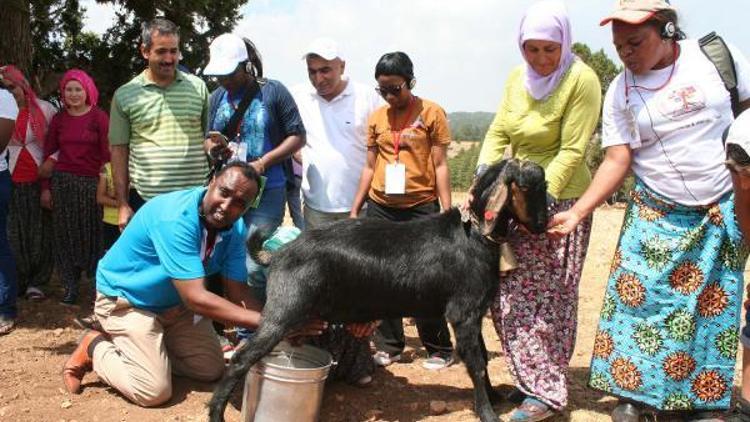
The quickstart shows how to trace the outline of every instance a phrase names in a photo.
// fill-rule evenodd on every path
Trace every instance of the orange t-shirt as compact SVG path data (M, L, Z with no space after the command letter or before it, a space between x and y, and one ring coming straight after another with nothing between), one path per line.
M398 161L404 165L406 171L405 194L385 194L385 165L395 163L395 151L392 132L392 126L397 129L401 127L404 117L400 116L394 121L393 117L389 118L390 105L381 106L371 114L368 121L368 148L377 146L377 154L369 196L374 201L385 206L397 208L407 208L437 200L435 169L431 153L432 146L447 145L452 141L446 113L440 106L428 100L415 97L411 120L401 134Z

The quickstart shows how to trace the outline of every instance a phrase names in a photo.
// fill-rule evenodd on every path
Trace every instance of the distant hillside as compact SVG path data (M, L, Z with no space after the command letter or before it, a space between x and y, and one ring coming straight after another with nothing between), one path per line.
M460 141L476 141L481 142L484 138L486 132L494 117L494 113L486 112L454 112L448 114L449 121L451 128L453 140Z

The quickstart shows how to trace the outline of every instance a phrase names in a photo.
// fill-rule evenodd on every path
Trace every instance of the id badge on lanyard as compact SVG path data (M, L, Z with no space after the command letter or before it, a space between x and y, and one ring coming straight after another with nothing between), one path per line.
M391 131L393 139L395 162L386 164L385 173L385 194L405 194L406 170L404 164L399 162L399 157L400 141L403 131L407 129L407 124L413 110L414 102L414 97L412 97L406 113L405 120L400 129Z

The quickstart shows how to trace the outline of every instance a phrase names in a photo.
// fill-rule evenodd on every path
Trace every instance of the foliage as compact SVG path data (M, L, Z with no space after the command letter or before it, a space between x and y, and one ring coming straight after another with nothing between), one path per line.
M63 71L75 67L82 68L92 75L100 91L102 106L106 108L115 89L144 69L145 63L139 51L141 23L158 16L165 17L176 23L180 28L182 63L191 69L201 68L208 58L208 41L221 33L230 32L240 17L239 8L249 0L95 0L100 4L107 4L115 9L116 17L112 25L101 37L94 33L82 31L85 9L78 0L31 0L29 4L33 54L30 69L23 69L33 76L32 81L42 96L50 96L56 89L56 82ZM9 30L0 28L0 37Z
M481 143L477 142L469 148L462 151L448 161L451 180L451 187L453 191L466 191L471 184L474 172L479 155Z
M592 53L590 48L586 44L580 43L574 43L572 47L573 52L585 63L592 68L599 78L601 85L603 97L612 81L621 71L621 67L615 64L606 54L602 48L598 52Z
M606 54L602 48L593 54L589 47L582 43L575 43L572 48L574 53L585 63L592 68L599 78L601 86L603 98L609 86L616 76L621 72L622 68L614 63ZM589 142L586 153L586 162L591 172L595 173L604 158L604 151L601 147L601 121L596 132ZM610 198L610 202L618 202L625 201L629 192L635 184L632 176L628 176L619 190Z
M447 114L450 122L452 139L459 141L475 141L479 142L484 139L485 134L494 117L494 113L484 112L455 112Z

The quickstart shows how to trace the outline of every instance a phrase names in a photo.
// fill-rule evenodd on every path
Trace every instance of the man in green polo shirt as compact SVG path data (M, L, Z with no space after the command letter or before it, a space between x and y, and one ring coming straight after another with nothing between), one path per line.
M147 69L119 88L115 93L111 106L109 136L115 191L119 206L119 225L122 230L136 210L147 200L159 194L201 185L208 171L207 162L202 148L208 115L208 91L203 81L198 78L177 69L180 54L178 28L169 20L157 18L142 26L142 36L141 53L148 63Z

